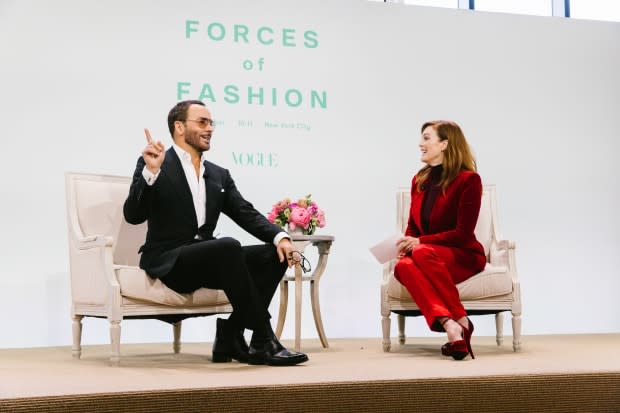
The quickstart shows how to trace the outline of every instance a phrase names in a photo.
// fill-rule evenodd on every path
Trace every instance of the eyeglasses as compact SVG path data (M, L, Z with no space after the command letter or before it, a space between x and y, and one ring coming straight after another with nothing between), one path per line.
M186 119L186 121L190 121L198 123L199 127L203 129L206 129L209 125L214 128L215 124L214 120L207 118L200 118L198 119Z
M288 260L294 262L294 264L299 264L301 268L304 273L311 271L311 265L309 261L307 259L301 252L297 251L293 251L289 253Z

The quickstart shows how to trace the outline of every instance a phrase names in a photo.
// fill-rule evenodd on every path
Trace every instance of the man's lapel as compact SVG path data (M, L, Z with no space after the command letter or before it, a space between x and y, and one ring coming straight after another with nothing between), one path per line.
M224 189L222 188L221 183L217 178L215 169L211 167L211 165L208 161L204 161L205 169L204 175L206 190L206 202L205 223L215 223L221 210L220 203Z
M183 169L180 161L173 147L172 147L167 150L161 171L169 179L178 199L178 208L188 212L181 214L192 220L193 226L197 227L196 213L195 211L190 189Z

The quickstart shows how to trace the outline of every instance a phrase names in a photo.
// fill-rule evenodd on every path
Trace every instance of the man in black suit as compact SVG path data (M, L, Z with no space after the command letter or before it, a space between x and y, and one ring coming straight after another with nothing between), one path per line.
M147 145L137 163L128 197L124 205L124 216L128 223L139 224L148 220L148 229L145 243L141 248L140 266L151 277L158 278L170 288L180 293L188 293L204 287L224 290L233 307L233 312L227 320L218 318L216 336L213 346L213 362L226 362L234 359L252 364L293 365L308 361L307 355L287 350L279 342L273 333L267 308L287 267L295 263L293 256L293 246L286 232L276 225L272 224L239 193L228 171L206 160L205 155L209 149L213 130L213 122L210 112L201 101L179 101L168 114L168 127L174 142L172 147L166 151L161 141L154 142L146 128ZM245 230L267 244L243 247L233 238L214 238L213 233L221 211ZM253 330L250 347L245 341L243 334L245 328Z

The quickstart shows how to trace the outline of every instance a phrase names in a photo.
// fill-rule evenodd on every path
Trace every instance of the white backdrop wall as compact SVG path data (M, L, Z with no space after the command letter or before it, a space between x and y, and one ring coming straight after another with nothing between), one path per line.
M614 163L620 148L617 124L620 113L620 24L383 4L363 1L187 1L0 0L0 116L2 128L0 243L0 315L4 333L0 337L0 348L70 344L70 296L63 173L69 170L129 176L145 142L141 128L149 127L153 135L170 145L165 120L168 109L179 99L203 99L218 121L209 157L230 169L242 193L266 214L276 200L310 194L326 210L328 225L319 232L337 237L321 289L323 319L328 337L380 337L379 288L381 269L366 249L394 231L394 189L407 185L420 165L417 144L420 124L429 119L450 118L461 124L476 154L484 183L497 183L503 235L517 242L517 261L523 289L523 334L620 332L620 281L617 258L620 247L620 193ZM157 321L125 321L122 342L169 341L171 328ZM212 341L215 317L187 321L183 334L186 341ZM105 320L86 320L83 344L108 342ZM223 218L217 231L251 243L252 239ZM306 290L302 336L316 337ZM493 335L493 317L479 317L476 326L482 335ZM293 337L293 321L290 312L283 336ZM413 322L417 335L429 334L420 319ZM246 92L249 86L255 95L263 87L263 102ZM275 316L277 307L277 294L271 309Z

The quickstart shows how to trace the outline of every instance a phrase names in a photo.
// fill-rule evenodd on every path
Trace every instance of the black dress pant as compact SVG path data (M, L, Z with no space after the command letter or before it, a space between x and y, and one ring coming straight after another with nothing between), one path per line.
M181 252L171 272L160 280L172 290L181 293L190 293L202 287L224 290L233 308L229 321L238 329L248 328L260 333L268 334L272 331L270 326L268 308L277 287L287 268L287 261L280 263L275 246L267 244L248 246L243 246L233 238L226 237L212 240L197 241L182 247Z

